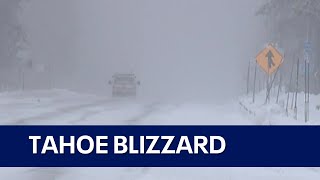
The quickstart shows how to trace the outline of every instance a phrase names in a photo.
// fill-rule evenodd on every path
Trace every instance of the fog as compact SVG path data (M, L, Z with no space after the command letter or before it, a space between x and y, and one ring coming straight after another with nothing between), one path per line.
M26 82L36 84L40 87L45 87L50 82L51 87L110 96L111 87L107 84L114 73L135 73L141 82L138 92L138 97L169 101L200 101L204 100L216 102L239 96L245 92L246 71L249 60L253 60L257 52L263 47L265 30L261 18L254 16L261 2L253 0L142 0L133 1L129 0L33 0L25 2L21 14L21 20L25 28L32 52L32 58L34 62L46 64L49 70L42 75L31 78Z

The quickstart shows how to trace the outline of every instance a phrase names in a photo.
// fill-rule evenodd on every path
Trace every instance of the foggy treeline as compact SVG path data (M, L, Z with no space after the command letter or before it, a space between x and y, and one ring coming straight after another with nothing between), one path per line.
M308 35L311 42L313 51L311 65L314 66L312 82L319 83L312 88L315 93L320 91L318 70L320 66L317 49L320 44L319 34L320 6L318 0L266 0L262 1L246 0L240 2L236 0L225 1L221 0L213 1L206 0L198 1L192 0L178 1L149 1L145 0L133 1L119 1L97 0L93 1L77 0L64 1L60 0L0 0L0 90L40 89L62 88L80 91L106 94L110 92L107 82L114 73L135 73L141 82L141 94L148 96L156 96L160 98L169 96L219 98L223 99L227 96L240 95L245 92L246 70L249 59L253 61L255 56L267 42L277 43L285 53L284 75L290 74L291 66L299 57L303 58L303 43Z
M2 86L9 86L12 88L17 88L17 79L19 79L19 75L17 71L20 65L19 62L18 52L21 47L22 43L25 39L25 35L19 22L18 17L18 13L20 6L19 7L20 0L2 0L0 3L0 62L0 76L1 82L0 84L1 88L5 88Z
M301 86L304 84L304 80L303 76L305 59L304 54L304 45L307 40L311 45L311 51L309 59L310 63L310 91L314 93L320 93L320 74L318 73L320 69L320 61L319 59L320 53L319 49L320 45L320 0L269 0L263 5L259 9L256 14L261 17L264 17L268 30L268 36L271 42L275 43L282 49L285 54L285 62L283 67L287 82L286 86L290 86L288 84L293 62L296 66L298 58L300 59L300 72L302 75L302 79L300 76ZM296 67L294 67L294 71L296 71ZM301 91L304 87L300 87ZM293 91L292 86L290 90Z

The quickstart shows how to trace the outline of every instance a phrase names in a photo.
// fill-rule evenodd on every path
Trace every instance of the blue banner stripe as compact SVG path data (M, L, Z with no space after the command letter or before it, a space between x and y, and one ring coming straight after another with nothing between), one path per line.
M1 143L0 154L0 167L6 167L320 167L320 126L0 126L0 139ZM62 146L65 153L61 153L60 144L60 136L64 137L64 143L69 143L74 135L74 153L71 153L71 148L67 146ZM118 137L118 144L124 143L128 149L125 153L115 153L115 146L119 152L125 147L114 145ZM154 145L152 153L146 153L152 143L154 136L159 138ZM164 151L169 139L174 136L167 151ZM223 146L222 137L225 142L225 147L222 152L217 153ZM55 143L56 149L52 151L52 142ZM77 147L78 140L83 151ZM88 136L92 139L93 144L88 140ZM122 143L124 137L128 142ZM41 135L39 140L34 139ZM204 146L205 140L209 141ZM54 136L50 142L50 136ZM97 137L103 138L98 141ZM98 148L97 142L101 143ZM130 148L134 150L129 152ZM47 140L47 145L44 149Z

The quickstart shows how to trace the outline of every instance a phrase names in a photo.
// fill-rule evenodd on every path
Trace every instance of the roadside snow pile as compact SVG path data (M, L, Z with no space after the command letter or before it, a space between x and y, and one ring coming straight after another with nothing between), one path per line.
M250 114L252 119L258 124L265 125L320 125L320 112L317 108L320 103L320 95L310 95L309 114L309 118L308 122L305 122L305 110L304 93L302 92L297 94L297 119L295 118L295 114L294 110L295 104L293 99L295 95L291 92L288 99L288 94L281 90L278 101L277 103L276 92L274 92L271 94L269 103L266 103L266 91L262 91L257 93L255 97L255 101L253 104L253 98L252 94L245 96L241 97L239 102L240 106L244 109Z

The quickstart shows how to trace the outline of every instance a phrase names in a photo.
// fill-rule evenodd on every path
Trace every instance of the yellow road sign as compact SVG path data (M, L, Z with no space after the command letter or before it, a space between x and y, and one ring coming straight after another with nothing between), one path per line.
M269 75L270 75L276 71L280 66L283 62L283 57L281 53L275 48L271 45L269 45L264 49L257 55L256 60L260 67Z

